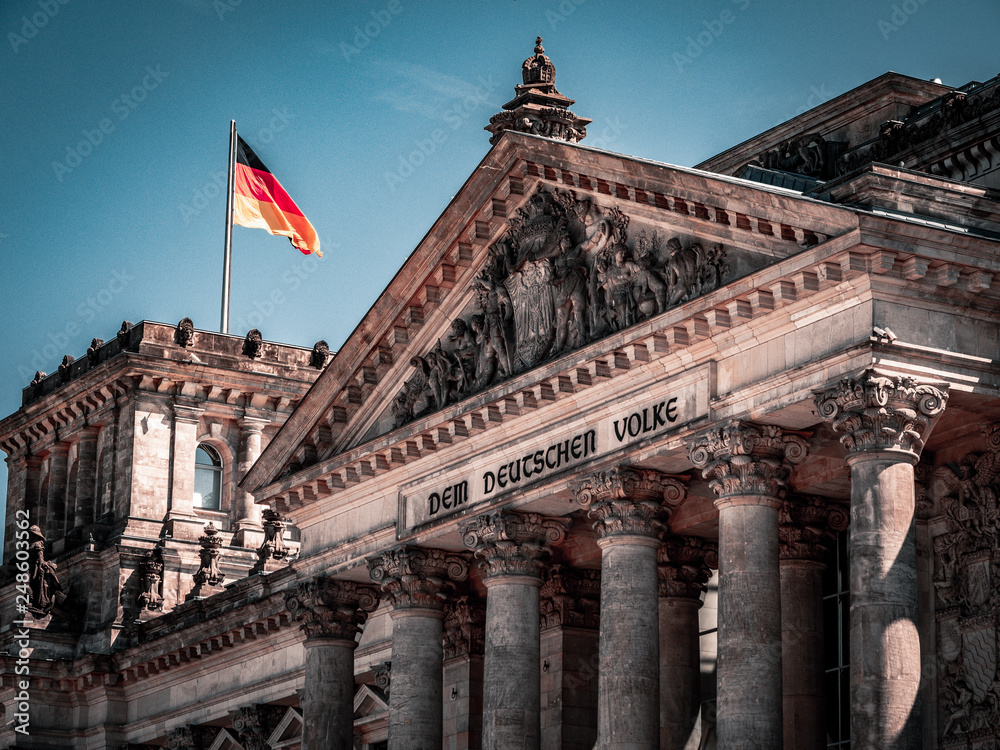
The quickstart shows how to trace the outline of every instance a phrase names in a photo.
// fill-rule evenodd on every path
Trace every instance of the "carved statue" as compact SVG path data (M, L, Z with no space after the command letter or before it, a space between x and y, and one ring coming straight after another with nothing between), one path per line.
M410 359L415 371L394 399L391 410L396 427L525 370L717 288L725 271L725 252L720 244L707 249L696 241L685 246L677 236L664 243L658 232L646 230L629 237L629 217L616 207L603 208L593 198L580 198L572 190L541 187L508 222L505 234L491 246L481 272L474 282L476 301L464 314L454 319L449 334L436 342L432 350Z
M90 346L87 351L88 362L91 367L95 366L99 363L100 349L105 342L99 338L93 338Z
M242 353L251 358L257 358L261 353L263 340L261 332L257 329L252 329L246 334L243 346Z
M288 553L288 548L283 539L284 527L284 520L279 513L267 507L262 513L263 527L265 537L264 541L257 551L258 557L262 563L268 559L280 560L286 557Z
M29 549L28 551L30 604L28 610L36 617L44 617L50 614L55 606L66 599L62 586L56 573L56 566L45 559L45 538L37 524L28 528Z
M58 370L60 378L64 383L70 379L71 375L71 367L75 360L73 356L67 354L63 358L59 366Z
M210 521L204 528L204 534L198 539L201 546L200 555L200 568L193 576L197 585L220 586L226 577L219 568L218 559L223 540L218 531Z
M320 370L324 368L329 357L329 346L325 340L320 340L315 343L310 356L310 366Z
M179 346L186 347L192 345L195 331L193 322L190 318L186 317L179 321L176 328L176 340Z
M161 548L157 546L139 563L141 592L137 599L140 610L149 610L153 611L161 609L163 603L162 586L163 565Z

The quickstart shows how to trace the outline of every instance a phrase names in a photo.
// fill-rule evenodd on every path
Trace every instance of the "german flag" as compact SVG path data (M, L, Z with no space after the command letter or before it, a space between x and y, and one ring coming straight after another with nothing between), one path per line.
M234 224L252 228L262 228L272 234L288 237L292 245L305 254L315 253L321 258L320 244L316 231L269 170L241 137L237 136L236 157L234 180Z

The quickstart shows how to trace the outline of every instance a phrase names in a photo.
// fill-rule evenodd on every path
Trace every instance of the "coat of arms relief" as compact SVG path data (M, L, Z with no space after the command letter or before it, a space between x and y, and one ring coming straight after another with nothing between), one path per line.
M452 321L449 333L424 354L411 358L415 371L395 399L392 409L394 426L399 426L533 367L718 288L728 267L723 246L688 242L647 229L629 232L630 218L616 207L605 207L570 190L541 187L510 221L503 236L489 248L488 258L474 284L476 303Z

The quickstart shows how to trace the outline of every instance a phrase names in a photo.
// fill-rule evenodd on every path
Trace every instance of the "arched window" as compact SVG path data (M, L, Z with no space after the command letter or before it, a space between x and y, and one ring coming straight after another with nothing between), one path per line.
M222 462L217 452L208 445L202 444L197 448L195 462L194 507L209 510L221 510Z

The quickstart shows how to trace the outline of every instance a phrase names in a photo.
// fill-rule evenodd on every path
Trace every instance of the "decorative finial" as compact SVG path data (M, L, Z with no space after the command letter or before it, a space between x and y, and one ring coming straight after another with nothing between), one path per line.
M541 36L537 36L534 51L535 54L544 54L544 49L542 45L543 40Z

